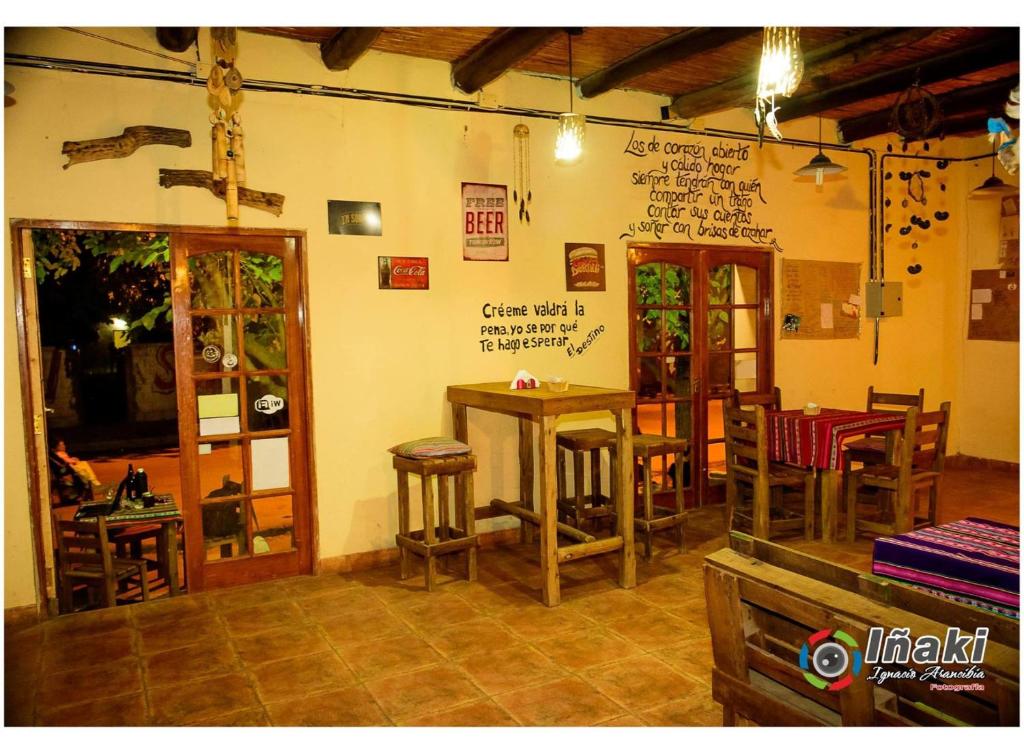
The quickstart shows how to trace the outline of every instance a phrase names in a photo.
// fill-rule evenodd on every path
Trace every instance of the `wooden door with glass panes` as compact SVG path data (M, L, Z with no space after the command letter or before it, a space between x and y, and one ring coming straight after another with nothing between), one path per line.
M637 394L634 431L689 439L692 451L683 475L686 501L692 505L718 500L724 476L723 404L734 388L743 392L770 390L772 377L770 310L772 259L769 251L660 244L633 244L628 249L631 387ZM673 456L652 458L652 469L637 468L637 482L650 472L656 493L667 506L674 489Z
M190 591L195 591L311 572L312 556L304 338L297 249L302 237L258 234L213 236L172 234L174 268L172 292L180 412L179 425L187 571Z

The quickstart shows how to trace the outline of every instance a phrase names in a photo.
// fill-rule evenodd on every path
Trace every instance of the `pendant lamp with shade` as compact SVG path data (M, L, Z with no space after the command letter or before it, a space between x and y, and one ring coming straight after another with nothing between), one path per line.
M822 119L819 115L819 152L810 160L808 164L794 171L794 174L798 176L814 176L816 185L821 186L826 175L835 175L839 173L844 172L847 168L832 161L823 153L822 146Z
M555 149L555 162L562 165L572 165L579 161L582 154L586 120L585 115L573 113L573 87L572 54L572 36L582 33L580 29L567 29L569 73L569 111L559 115L558 128Z
M992 154L992 174L979 186L975 188L968 194L968 198L974 200L978 200L1016 193L1020 188L1007 184L995 175L996 148L994 148Z

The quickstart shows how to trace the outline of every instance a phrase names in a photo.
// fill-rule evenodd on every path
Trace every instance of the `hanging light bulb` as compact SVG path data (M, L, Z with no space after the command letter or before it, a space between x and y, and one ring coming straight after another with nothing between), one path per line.
M567 31L569 68L569 112L560 114L559 118L555 149L555 159L558 164L571 165L578 161L582 155L586 119L584 115L573 113L572 39L573 31Z
M789 96L795 92L801 81L804 67L799 41L799 27L764 27L762 49L759 71L754 113L759 135L767 128L774 137L780 141L783 137L778 128L775 100L776 95Z
M795 92L802 78L804 67L799 40L799 27L765 27L763 33L763 41L758 80L757 96L762 99L769 99L775 96L790 96Z
M846 170L846 167L833 162L823 153L822 148L821 123L821 118L819 115L819 152L810 160L808 164L794 171L794 174L800 176L814 176L816 185L821 186L824 180L824 176L837 174Z

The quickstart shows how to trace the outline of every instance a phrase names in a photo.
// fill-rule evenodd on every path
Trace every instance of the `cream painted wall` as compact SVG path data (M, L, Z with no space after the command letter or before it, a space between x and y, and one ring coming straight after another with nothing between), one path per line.
M243 207L241 225L308 230L309 300L321 559L391 546L397 528L395 482L386 448L401 440L451 431L445 385L508 378L520 367L586 384L627 386L627 304L624 226L643 213L648 202L629 182L638 162L623 153L629 129L590 125L584 163L568 169L553 165L554 122L527 120L532 136L533 223L511 222L509 263L462 262L458 207L461 180L511 184L513 117L276 93L247 92L243 98L249 186L286 195L285 210L280 218ZM6 217L223 225L224 205L202 189L157 187L159 167L208 169L208 108L202 89L174 84L7 67L4 78L15 85L18 105L5 111ZM941 358L962 315L948 300L959 268L944 256L929 273L910 283L903 318L884 322L881 363L872 367L869 326L856 341L776 341L776 378L788 407L807 402L860 406L869 382L894 391L926 386L930 402L956 393L957 367ZM860 262L868 275L867 158L854 153L836 156L850 168L844 181L821 188L794 183L792 174L814 151L767 142L742 169L742 178L760 177L767 204L756 208L757 221L773 228L786 257ZM239 66L247 77L453 97L447 64L370 52L348 73L325 72L314 46L241 32ZM570 359L561 349L518 354L480 352L483 303L532 304L549 300L583 303L582 333L602 324L606 329L582 357ZM6 607L33 601L31 551L10 542L30 542L15 348L9 303L5 312L6 577ZM516 435L511 419L470 411L470 437L480 461L476 480L477 500L517 496ZM194 148L146 147L128 159L90 163L61 171L61 142L118 134L123 126L144 123L186 128L193 133ZM154 66L166 62L57 29L7 32L7 51ZM487 88L481 103L553 109L564 107L565 81L509 73ZM607 293L565 294L563 242L599 242L606 246ZM384 233L380 238L328 235L327 199L381 201ZM421 255L430 257L430 292L378 291L376 285L377 255ZM580 106L585 113L655 121L664 98L615 91ZM145 30L123 29L100 32L153 49L156 41ZM749 118L737 110L704 125L750 130ZM816 138L815 121L786 124L787 136ZM677 141L714 145L718 139L678 135ZM483 528L508 526L511 519L495 519Z

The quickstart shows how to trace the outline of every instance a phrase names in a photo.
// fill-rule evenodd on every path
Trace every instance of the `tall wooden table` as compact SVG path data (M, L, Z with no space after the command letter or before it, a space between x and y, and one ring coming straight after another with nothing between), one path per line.
M491 508L503 514L516 515L523 523L523 536L528 541L531 523L539 528L544 605L553 606L560 604L559 563L608 552L619 552L619 583L624 589L636 586L636 565L634 549L632 409L636 403L633 391L586 386L571 386L564 392L553 392L546 387L512 391L505 382L449 386L446 390L452 409L455 439L468 443L467 407L517 417L519 427L520 500L513 503L497 499L491 501ZM616 422L616 499L617 530L615 536L600 539L557 521L556 478L556 420L562 414L610 411ZM538 426L540 457L540 512L535 511L533 497L534 467L533 424ZM557 534L576 540L576 544L558 546Z
M822 407L817 415L805 415L802 409L764 412L768 426L769 454L770 460L817 469L821 480L822 541L830 544L836 540L838 499L840 495L841 472L844 462L843 446L848 440L867 434L887 434L891 436L886 446L892 448L895 438L900 435L906 419L903 413L852 411ZM754 535L767 540L767 531Z

